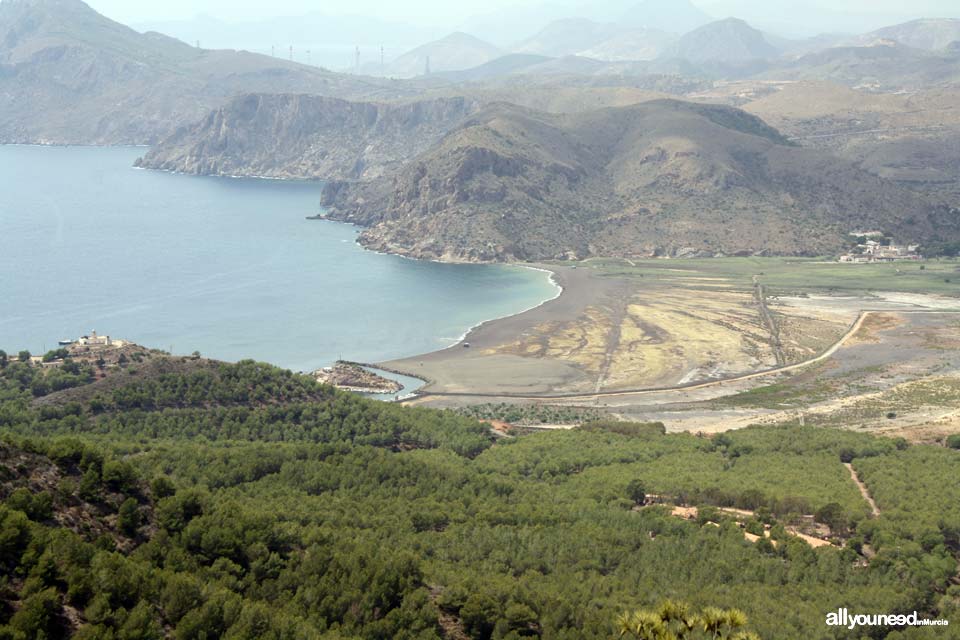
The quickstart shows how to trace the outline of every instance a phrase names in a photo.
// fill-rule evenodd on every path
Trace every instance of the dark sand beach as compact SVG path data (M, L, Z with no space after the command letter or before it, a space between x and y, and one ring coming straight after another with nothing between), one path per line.
M564 289L560 296L526 312L486 322L475 328L460 342L446 349L426 354L380 363L382 367L425 379L427 383L420 391L426 393L436 392L447 393L468 392L477 393L538 394L555 392L559 389L572 392L588 392L594 388L596 381L573 364L552 358L531 358L504 352L503 347L516 342L523 336L546 324L575 321L589 307L607 307L629 295L629 283L619 278L600 275L591 269L539 264L530 266L552 271L555 282Z

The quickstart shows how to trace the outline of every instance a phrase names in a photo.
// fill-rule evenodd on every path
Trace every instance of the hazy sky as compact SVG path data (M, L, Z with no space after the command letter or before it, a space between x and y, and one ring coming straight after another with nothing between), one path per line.
M577 4L571 0L295 0L86 0L97 10L116 20L127 23L191 18L200 13L206 13L223 20L251 20L282 15L295 15L313 12L368 15L433 26L448 25L452 27L477 14L488 14L501 8L550 4ZM718 17L733 15L747 19L788 21L812 13L825 17L832 15L849 17L853 15L882 24L918 17L960 17L960 1L954 0L795 0L694 0L696 4L709 13ZM605 0L594 0L591 4L601 4Z

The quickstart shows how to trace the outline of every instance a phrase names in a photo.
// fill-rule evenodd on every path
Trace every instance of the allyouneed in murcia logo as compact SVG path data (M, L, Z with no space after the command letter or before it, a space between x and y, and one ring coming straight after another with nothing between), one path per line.
M826 626L841 626L852 630L857 627L878 626L949 626L949 621L945 619L922 619L916 611L910 614L850 614L847 608L841 608L826 614Z

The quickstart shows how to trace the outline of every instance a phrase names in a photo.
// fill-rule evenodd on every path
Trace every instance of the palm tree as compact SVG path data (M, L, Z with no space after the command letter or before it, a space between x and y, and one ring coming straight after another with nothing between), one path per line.
M724 630L733 631L746 625L747 621L747 617L745 613L738 609L723 610L715 607L707 607L701 613L701 623L704 631L711 634L714 639L721 638L725 636Z
M657 609L657 613L663 621L667 624L669 629L679 638L683 638L700 624L699 618L691 611L691 606L687 603L668 599L662 602Z
M616 627L621 637L626 636L640 640L684 640L702 636L693 633L698 629L707 634L714 640L724 639L731 640L761 640L759 636L749 631L743 630L736 632L747 624L747 615L739 609L724 610L714 607L707 607L698 615L694 614L689 604L672 600L665 600L653 611L637 610L619 615L616 620Z
M656 613L648 611L638 610L633 612L621 614L617 620L617 628L621 637L628 634L640 640L675 640L676 637L672 635L664 622Z
M708 633L712 634L712 638L716 639L720 637L720 632L726 624L727 620L726 612L721 609L714 607L708 607L703 609L700 615L700 620L703 630Z

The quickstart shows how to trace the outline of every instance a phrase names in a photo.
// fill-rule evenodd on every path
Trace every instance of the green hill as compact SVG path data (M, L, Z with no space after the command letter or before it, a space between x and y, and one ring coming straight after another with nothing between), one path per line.
M911 612L958 621L960 595L953 583L960 551L960 498L953 483L960 457L950 450L832 430L800 427L754 428L706 439L643 425L595 423L578 430L516 437L494 443L485 426L456 414L377 403L321 386L311 379L250 361L233 365L150 354L102 367L68 360L44 367L9 360L0 372L0 637L153 638L588 638L613 637L619 614L674 598L699 610L740 608L760 637L790 640L822 636L825 614L842 605L853 611ZM841 460L852 458L882 512L874 518ZM834 542L814 549L791 531L813 527ZM698 521L673 517L669 502L701 506ZM942 638L942 630L915 629L903 638ZM743 533L766 528L774 541L751 542ZM898 637L893 629L875 628L868 637Z

